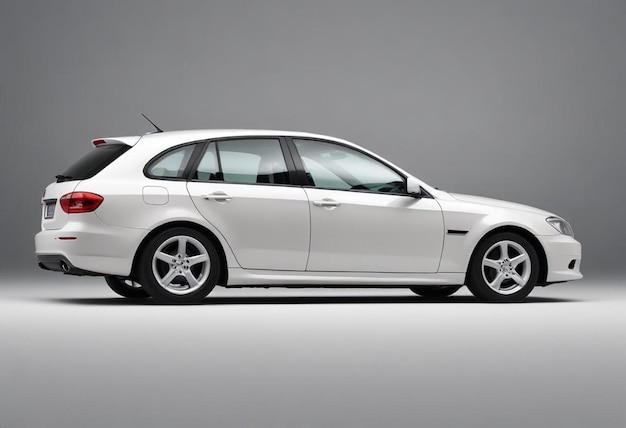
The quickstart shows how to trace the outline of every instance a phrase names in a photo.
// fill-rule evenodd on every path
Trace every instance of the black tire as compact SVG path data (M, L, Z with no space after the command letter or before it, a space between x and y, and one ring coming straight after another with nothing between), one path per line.
M151 297L143 288L139 283L118 277L114 276L108 276L108 275L104 277L106 282L110 289L120 296L132 299L145 299Z
M490 236L478 245L472 257L467 275L466 285L475 297L482 301L508 303L523 301L536 285L539 275L540 262L536 251L531 243L523 237L514 233L506 232Z
M138 275L146 291L158 302L169 304L189 304L201 302L212 290L216 285L221 269L220 257L216 248L209 238L196 230L184 227L175 227L160 232L149 241L139 258ZM194 258L202 258L207 260L194 262Z
M463 286L449 285L444 286L419 286L411 287L410 290L416 294L423 297L430 298L444 298L450 296L459 290Z

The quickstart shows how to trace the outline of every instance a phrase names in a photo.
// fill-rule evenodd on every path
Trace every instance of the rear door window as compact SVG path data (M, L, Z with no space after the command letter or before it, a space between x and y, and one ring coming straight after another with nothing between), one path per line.
M219 164L217 156L215 143L211 142L208 145L204 153L192 178L193 179L202 181L217 180L221 180L221 175L219 169Z
M217 180L229 183L248 184L290 184L288 171L279 140L271 138L251 138L249 139L237 139L223 140L216 143L211 142L201 159L198 167L192 178L196 180L205 181Z

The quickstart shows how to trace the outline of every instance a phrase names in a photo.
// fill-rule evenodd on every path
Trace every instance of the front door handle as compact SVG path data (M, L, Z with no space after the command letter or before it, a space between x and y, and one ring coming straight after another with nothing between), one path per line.
M327 208L333 208L337 207L341 205L340 203L334 200L327 198L323 198L325 199L313 201L313 205L315 206Z
M208 200L214 200L217 202L227 202L233 199L234 198L230 196L224 192L220 191L217 191L210 194L201 195L202 198Z

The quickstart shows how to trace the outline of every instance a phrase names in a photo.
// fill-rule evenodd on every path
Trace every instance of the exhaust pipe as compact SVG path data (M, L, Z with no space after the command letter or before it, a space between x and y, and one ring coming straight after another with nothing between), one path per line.
M62 260L62 261L59 262L59 264L61 268L64 273L68 273L70 270L70 268L66 262Z

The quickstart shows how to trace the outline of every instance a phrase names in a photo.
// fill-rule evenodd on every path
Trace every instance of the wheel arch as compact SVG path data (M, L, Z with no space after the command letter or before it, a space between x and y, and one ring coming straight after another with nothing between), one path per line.
M157 227L148 233L141 242L136 251L133 260L131 271L131 278L137 278L137 267L140 257L146 246L154 236L165 230L176 227L186 227L194 230L206 236L215 246L218 252L221 264L221 271L218 278L217 285L226 285L228 280L228 269L226 255L223 246L217 237L208 229L196 223L188 221L174 221L163 224Z
M548 268L547 256L543 247L533 233L521 227L517 226L508 225L498 227L487 232L475 245L468 263L466 270L465 284L468 280L467 276L470 271L470 267L476 256L477 250L484 241L495 234L507 232L516 234L526 239L533 247L537 253L539 260L539 276L537 281L537 285L545 285L547 276Z

